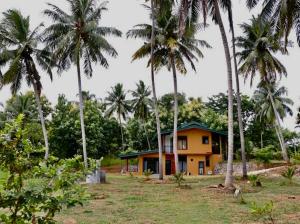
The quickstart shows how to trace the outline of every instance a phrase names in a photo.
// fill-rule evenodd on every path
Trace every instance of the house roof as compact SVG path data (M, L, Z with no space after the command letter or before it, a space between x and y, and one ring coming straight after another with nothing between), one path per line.
M135 158L141 155L151 154L158 153L158 150L147 150L149 151L134 152L129 153L125 154L123 154L119 155L119 158L124 159Z
M180 125L177 129L177 131L180 131L192 129L197 129L209 131L213 133L219 134L222 135L227 136L227 133L225 132L215 130L210 128L203 124L196 122L190 122L188 123L184 123ZM168 129L161 132L161 134L170 134L174 131L172 129Z

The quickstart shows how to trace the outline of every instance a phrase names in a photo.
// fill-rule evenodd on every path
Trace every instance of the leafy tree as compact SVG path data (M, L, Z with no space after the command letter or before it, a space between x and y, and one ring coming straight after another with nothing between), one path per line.
M84 192L78 183L78 179L82 176L83 167L77 158L59 161L51 157L46 163L40 156L42 151L31 144L30 140L26 138L28 130L24 129L23 120L23 116L19 115L16 119L7 123L4 130L0 131L0 168L8 171L8 176L4 180L3 188L0 195L0 207L6 210L0 217L1 223L44 223L46 224L55 223L55 214L62 210L64 206L69 207L77 204L81 204L84 197Z
M251 85L255 76L257 72L260 74L261 84L264 84L265 86L271 101L273 109L277 118L277 123L279 120L273 100L271 86L276 80L278 76L287 75L287 71L280 61L275 57L275 53L279 52L284 53L286 52L284 46L279 40L279 36L274 34L273 29L270 22L266 22L260 17L252 17L250 24L245 23L240 26L245 36L237 38L237 46L243 49L237 54L240 58L240 66L239 70L245 77L245 79L250 77ZM289 160L286 148L280 128L278 122L277 127L277 130L282 150L284 160L289 162Z
M127 95L127 94L124 90L122 84L118 83L118 84L111 88L111 92L108 92L108 97L105 98L106 103L105 103L108 107L106 113L107 116L110 117L114 115L116 115L117 118L119 122L121 135L122 141L122 149L125 150L124 137L122 125L122 119L125 121L127 118L128 114L131 110L132 109L130 103L130 101L126 99Z
M60 158L70 158L77 154L79 154L81 145L80 140L81 133L79 116L79 107L76 103L69 102L63 95L59 95L58 102L52 115L50 138L50 144L56 156ZM87 143L89 144L88 151L90 157L97 159L108 154L112 154L117 152L121 145L121 139L115 134L120 128L118 122L114 119L108 119L103 116L103 106L96 101L85 101L85 112L86 130L88 134Z
M104 38L109 35L121 37L121 32L115 28L109 27L103 27L99 25L103 11L107 10L106 6L107 2L104 2L100 4L95 0L67 0L68 4L70 8L70 12L66 12L52 4L48 3L48 6L52 9L46 9L43 13L53 20L53 24L48 27L45 32L45 40L47 47L53 51L54 57L59 67L59 72L69 69L71 64L75 64L77 68L79 94L80 116L82 139L83 154L85 166L88 167L86 147L86 138L84 120L83 102L81 76L81 59L83 59L84 74L89 77L92 77L93 71L92 62L99 62L101 66L108 68L109 64L104 54L114 57L117 57L117 52L109 42Z
M135 118L141 121L143 127L146 135L148 145L148 149L151 149L151 145L149 140L148 133L145 123L148 119L150 115L151 111L152 102L150 98L149 97L151 94L151 92L144 82L140 80L136 85L136 90L131 92L133 98L131 102L132 104L132 108L134 115Z
M29 86L33 86L35 97L43 132L45 144L45 159L47 159L49 155L49 149L48 138L40 98L42 87L41 78L37 69L37 65L48 73L48 74L52 81L52 75L51 68L53 64L49 52L39 49L38 47L41 42L41 35L40 30L43 24L40 24L32 30L30 28L30 18L22 15L20 11L16 10L9 10L3 14L3 18L0 27L0 46L5 46L0 53L0 66L6 65L9 63L7 71L5 72L0 80L2 85L6 85L10 84L12 93L16 94L21 87L22 82L24 78Z

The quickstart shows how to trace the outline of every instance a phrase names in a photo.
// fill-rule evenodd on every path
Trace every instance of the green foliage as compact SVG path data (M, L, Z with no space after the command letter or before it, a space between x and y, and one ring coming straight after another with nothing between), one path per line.
M67 100L64 95L59 95L58 102L52 115L52 120L49 135L49 139L52 150L57 157L64 158L70 158L77 154L81 154L81 132L79 114L79 106L75 103ZM114 119L103 118L103 105L95 100L85 100L85 127L87 138L87 150L89 157L98 159L103 156L116 153L120 148L121 143L120 136L115 133L119 133L119 123Z
M291 157L293 161L293 163L298 164L300 164L300 152L296 151L292 154L292 156Z
M145 175L146 180L150 180L150 176L154 173L149 169L147 171L146 169L143 173L144 177Z
M251 183L253 187L260 187L262 186L260 176L258 175L249 175L248 178Z
M296 167L289 167L284 171L283 171L281 175L289 181L289 184L292 184L293 180L294 175L295 177L296 171Z
M263 221L263 223L275 223L274 216L274 205L272 201L271 201L267 203L266 203L261 206L257 205L255 202L251 203L251 214L255 217L260 221Z
M260 149L254 149L252 155L253 153L254 158L258 161L264 163L262 164L266 164L270 163L271 160L279 157L280 159L280 152L276 151L275 147L271 145L270 145Z
M184 173L182 172L180 172L173 175L173 177L176 184L177 182L177 186L180 187L181 187L181 186L183 182L184 181L185 181L184 177Z
M22 224L37 223L46 224L55 223L54 218L56 213L62 210L64 206L68 207L80 204L86 195L83 189L78 183L79 178L81 178L83 173L83 166L81 162L81 157L66 160L62 160L52 157L47 161L43 161L43 148L35 148L27 137L27 131L23 125L23 115L19 115L15 121L8 122L3 131L0 132L0 169L6 169L9 175L3 178L3 188L0 188L0 208L7 209L6 213L0 216L1 223L12 224L18 223Z

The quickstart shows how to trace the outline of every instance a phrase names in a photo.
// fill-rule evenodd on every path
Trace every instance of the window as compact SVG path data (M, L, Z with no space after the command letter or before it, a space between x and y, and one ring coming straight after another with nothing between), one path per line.
M210 157L208 156L206 156L206 167L210 167Z
M202 144L209 144L209 137L207 136L203 136L202 139Z
M188 149L187 144L187 136L178 136L178 150L186 150Z

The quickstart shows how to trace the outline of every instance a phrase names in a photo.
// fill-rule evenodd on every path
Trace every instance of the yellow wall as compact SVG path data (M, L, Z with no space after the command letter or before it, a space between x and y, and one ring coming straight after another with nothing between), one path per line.
M188 148L187 150L178 150L178 154L208 154L212 153L212 141L211 132L203 130L195 129L189 129L191 130L180 131L178 132L178 136L187 136ZM202 144L202 137L204 136L208 136L209 138L209 144Z

